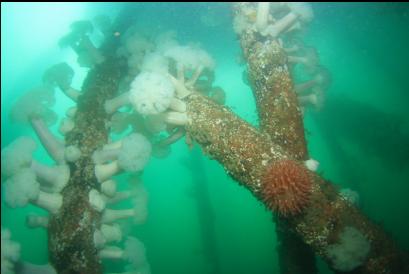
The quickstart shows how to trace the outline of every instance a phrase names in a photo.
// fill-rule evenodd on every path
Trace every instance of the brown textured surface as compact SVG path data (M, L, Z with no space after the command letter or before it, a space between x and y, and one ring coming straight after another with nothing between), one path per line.
M62 192L63 198L63 205L59 212L50 218L49 229L49 248L50 260L58 273L81 273L85 274L102 273L100 262L93 241L94 230L100 226L100 214L90 207L88 196L89 191L93 188L100 190L94 174L94 165L91 159L92 152L98 147L107 142L108 132L105 125L106 115L103 109L103 104L107 98L112 98L117 91L120 71L114 62L107 61L94 69L89 73L83 87L83 94L78 101L78 109L74 119L75 127L65 138L66 145L75 145L80 148L82 154L80 159L70 165L71 177L67 185Z
M295 159L302 160L308 159L308 153L304 136L303 119L300 111L297 105L298 101L293 90L293 84L287 66L287 57L278 43L274 40L270 40L257 34L254 30L248 29L239 36L244 58L246 59L248 65L249 79L252 84L252 90L256 101L261 130L269 134L273 141L279 144L291 154ZM310 247L303 243L299 236L290 231L285 221L278 214L274 219L277 229L277 238L279 242L278 252L279 256L280 273L284 274L288 273L295 274L307 273L312 274L317 273L315 262L314 254ZM240 4L236 4L235 15L242 13ZM276 197L269 198L274 201L281 201ZM299 201L292 204L301 204Z
M256 101L260 125L260 129L269 134L273 142L281 146L292 155L295 159L304 160L308 159L308 155L304 135L304 130L302 114L298 106L298 101L293 89L293 83L287 65L287 57L280 45L276 40L271 40L258 34L254 29L249 28L240 35L240 42L243 53L248 65L249 78ZM241 9L237 8L234 12L239 13Z
M225 107L221 106L198 94L194 94L186 99L189 122L186 128L188 136L199 143L208 156L220 162L225 168L227 172L241 184L248 188L256 197L260 198L261 178L270 163L277 160L291 159L278 145L272 143L268 135L259 132L249 124L235 115ZM326 255L325 251L328 246L337 242L339 233L347 226L352 226L361 231L371 242L371 250L367 260L362 266L358 268L356 273L407 273L408 265L402 258L407 258L407 254L400 253L393 241L386 236L381 228L372 223L354 207L340 196L334 186L314 173L309 171L305 167L305 172L309 172L312 179L312 186L308 204L302 214L291 216L285 220L290 228L307 244L313 248L314 252L330 264L330 259Z
M222 163L228 173L239 182L244 184L254 192L258 193L261 183L261 177L268 162L272 160L281 159L286 157L280 147L271 143L267 134L261 134L255 128L232 113L228 108L221 106L199 94L193 94L188 99L188 107L187 112L191 123L186 126L187 134L200 144L206 154Z

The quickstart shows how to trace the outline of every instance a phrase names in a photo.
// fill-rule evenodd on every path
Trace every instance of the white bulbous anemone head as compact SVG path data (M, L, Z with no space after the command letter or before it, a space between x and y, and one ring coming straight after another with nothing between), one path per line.
M145 136L141 134L134 133L130 135L123 139L122 144L121 152L118 156L118 163L120 167L126 171L134 171L132 172L140 171L143 169L149 160L152 151L151 144Z
M8 177L18 172L21 168L26 167L30 167L32 159L32 154L37 147L36 143L33 139L29 137L24 136L19 138L14 141L8 146L1 151L1 170L2 176Z
M136 111L144 115L156 114L161 113L168 109L170 105L171 100L174 96L175 90L171 81L165 76L161 74L153 72L142 72L137 76L131 84L130 97L130 101Z

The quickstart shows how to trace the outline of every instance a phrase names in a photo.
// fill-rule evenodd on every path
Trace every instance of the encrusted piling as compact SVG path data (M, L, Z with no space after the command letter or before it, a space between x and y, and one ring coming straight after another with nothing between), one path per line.
M94 243L93 237L95 230L100 227L101 214L91 207L89 200L89 193L91 189L101 190L94 173L94 164L91 157L94 150L108 142L108 130L106 126L107 118L103 107L105 100L112 98L116 94L120 75L120 70L115 61L108 61L94 68L88 75L83 86L83 94L78 100L77 111L74 118L75 128L65 136L65 146L73 145L81 149L81 158L70 164L71 177L67 185L62 191L63 199L63 205L57 214L51 216L48 231L50 260L58 273L82 273L87 274L102 273L101 266Z
M269 134L274 143L278 144L295 157L293 158L307 160L308 156L304 134L304 129L301 112L298 106L297 97L293 90L293 85L287 65L287 57L280 45L274 40L269 40L263 37L263 41L258 41L259 35L255 32L248 31L243 33L240 37L241 46L248 65L249 78L251 83L253 93L256 100L258 114L260 122L260 129Z
M278 145L272 142L268 134L260 132L249 124L238 117L225 107L221 106L198 94L192 94L186 99L189 122L186 128L187 134L200 145L205 153L222 164L230 175L242 185L249 189L253 194L271 210L280 208L280 203L289 199L294 202L296 206L295 211L284 211L282 215L288 226L295 233L320 256L332 266L333 262L327 251L330 246L338 243L340 234L347 227L353 227L361 232L369 242L371 247L362 265L356 268L357 273L408 273L407 254L400 252L392 240L388 238L380 227L372 223L356 208L340 195L334 186L316 174L310 171L300 162L294 159ZM294 184L290 189L293 193L290 198L285 191L274 193L274 188L270 187L275 183L282 184L288 189L287 183ZM300 178L310 184L308 188L296 188ZM265 179L270 177L271 172L279 172L285 170L280 176L272 177L273 181ZM283 164L286 169L273 169L276 163ZM297 200L298 196L303 200L307 197L307 202Z
M276 40L258 34L255 29L249 29L240 33L239 37L243 55L247 63L249 78L257 106L258 116L260 123L260 129L271 137L273 142L281 145L294 159L305 160L309 158L305 139L302 115L298 103L288 66L286 53ZM298 274L307 273L312 274L317 272L314 254L310 247L303 243L301 239L287 227L286 222L278 214L273 217L276 227L278 243L277 249L281 274L287 273ZM235 10L235 15L239 16L242 11L239 4Z

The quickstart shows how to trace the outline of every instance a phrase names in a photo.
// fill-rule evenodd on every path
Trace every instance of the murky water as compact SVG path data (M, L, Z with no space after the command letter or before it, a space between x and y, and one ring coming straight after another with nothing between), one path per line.
M164 123L160 113L169 108L170 102L165 100L148 105L155 99L138 96L137 103L120 108L121 114L106 124L98 124L99 118L109 120L100 112L88 113L85 129L95 126L95 132L108 132L104 138L98 135L87 138L78 133L69 135L70 125L60 126L68 108L77 106L82 111L100 104L80 99L83 93L92 90L92 72L106 61L120 67L111 69L120 76L107 75L107 83L114 80L115 92L128 92L132 87L133 80L143 72L169 73L177 78L178 60L184 60L185 77L192 79L200 66L205 68L193 86L216 102L222 104L254 126L259 126L256 106L239 40L234 30L238 23L233 20L232 5L224 3L136 3L132 4L110 3L99 4L69 3L25 4L1 3L1 144L3 149L22 136L30 136L37 144L32 158L50 166L57 164L44 147L29 122L35 116L46 120L46 125L55 137L68 143L83 147L94 141L120 140L134 132L144 135L147 142L152 144L144 162L131 171L139 182L129 183L129 171L115 176L117 192L132 191L133 198L110 204L105 197L106 208L117 209L136 208L131 219L118 221L123 239L107 244L127 249L127 236L137 238L139 245L133 246L132 252L137 258L131 259L122 254L122 259L102 260L104 273L121 272L134 263L141 273L279 273L278 241L272 214L246 189L235 182L218 162L211 159L183 135L183 119L178 116L176 125ZM313 19L308 23L303 22L300 30L289 31L282 37L284 47L299 46L302 50L287 55L305 56L311 52L319 57L313 68L298 63L291 67L291 76L296 86L325 71L326 80L313 102L308 101L303 109L305 132L310 156L320 162L317 172L343 189L350 189L359 195L359 208L375 222L381 224L403 249L409 249L408 223L409 163L409 88L407 76L409 38L407 30L409 23L409 5L377 3L351 4L312 3ZM9 165L2 154L2 198L1 227L11 230L11 239L20 244L19 261L42 265L49 263L47 228L28 228L25 218L31 214L47 216L48 212L33 205L9 207L5 183L9 178L3 170L3 166ZM53 78L52 85L45 87L44 72L61 61L67 63L73 72L72 83L62 93L61 83ZM77 20L89 20L90 27L81 29L92 44L83 45L84 38L72 37L60 48L59 40L74 29L69 26ZM160 90L160 96L167 92L166 83L159 79L145 89ZM318 259L319 273L332 273L324 263ZM21 98L39 87L41 91L19 104ZM168 146L166 137L179 135L180 139ZM289 12L284 9L271 15L281 17ZM3 234L2 230L2 274L3 270ZM97 92L105 92L99 83ZM78 128L80 119L74 119ZM92 144L102 148L102 143Z

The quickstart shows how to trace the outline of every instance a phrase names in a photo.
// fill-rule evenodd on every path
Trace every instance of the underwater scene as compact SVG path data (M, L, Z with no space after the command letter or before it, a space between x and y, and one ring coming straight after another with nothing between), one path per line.
M345 273L400 274L409 273L409 3L308 3L304 2L178 3L120 3L1 3L1 273L162 274L316 274Z

